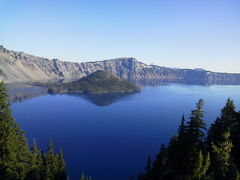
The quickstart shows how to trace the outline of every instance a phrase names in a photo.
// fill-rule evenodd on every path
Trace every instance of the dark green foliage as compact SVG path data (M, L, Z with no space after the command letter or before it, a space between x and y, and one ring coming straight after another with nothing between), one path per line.
M200 99L196 105L196 110L193 110L190 116L190 119L188 123L188 129L187 133L189 141L189 143L193 146L201 146L205 136L205 134L203 130L206 130L206 126L203 119L204 115L203 107L203 103L204 103L202 99Z
M63 153L61 149L60 151L57 155L57 171L56 176L57 178L55 179L63 180L67 178L65 167L65 162L63 157Z
M127 93L136 92L140 91L140 88L133 84L123 79L121 79L117 77L110 72L106 71L101 71L101 70L93 73L88 76L81 79L77 81L68 83L60 84L47 85L48 89L48 92L52 94L61 93L88 93L95 94L114 93Z
M27 174L26 179L31 180L29 179L34 179L39 180L43 178L44 176L44 168L42 152L38 149L37 144L35 140L34 138L32 148L31 147L32 158L31 165L31 169Z
M183 115L181 123L178 129L178 133L170 139L168 146L162 145L161 149L152 164L148 161L145 173L140 174L136 180L240 180L239 172L240 158L240 113L236 112L234 104L232 100L228 99L226 106L222 109L221 116L213 123L208 131L204 122L203 100L199 100L196 106L196 109L192 111L190 116L189 121L185 122L185 118ZM207 139L205 133L207 133Z
M210 150L210 151L212 158L211 158L214 163L212 163L211 168L213 171L217 169L218 169L218 163L215 155L213 151L214 150L212 144L216 145L220 143L220 144L226 141L226 135L227 131L230 135L228 138L228 142L229 140L233 144L229 153L231 154L232 163L235 168L236 165L239 169L240 165L240 159L239 161L240 155L240 143L239 145L240 139L240 126L239 115L235 110L235 106L232 100L228 99L226 104L224 108L222 109L220 117L217 118L214 124L212 124L208 132L207 144Z
M46 157L46 175L47 179L54 179L55 176L57 172L57 160L54 153L54 150L52 142L50 142L49 145L48 152L47 150Z
M24 179L26 173L29 168L31 159L31 154L28 147L23 131L20 129L18 125L14 120L11 115L11 111L9 107L10 106L8 102L6 89L3 83L0 83L0 179Z
M232 142L230 138L230 133L231 132L227 131L222 134L222 138L218 141L220 142L214 143L212 144L213 156L215 164L214 169L214 175L216 179L231 179L238 176L238 172L233 173L232 170L236 168L235 167L232 161L231 153L233 146Z
M178 129L178 134L180 138L180 136L183 137L185 135L186 131L186 126L185 122L186 124L185 120L186 122L185 117L183 114L182 118L181 123Z
M211 142L215 142L220 140L220 139L224 137L222 135L224 131L228 129L232 129L232 126L235 125L236 121L236 113L234 104L232 100L228 99L225 107L223 108L221 112L221 116L217 118L217 119L214 124L212 124L208 132L208 142L211 147Z
M138 177L137 175L137 180L142 180L147 179L145 175L143 174L145 173L139 173Z
M32 149L29 149L24 133L19 127L12 117L11 114L10 106L8 102L6 89L3 83L0 83L0 179L9 180L66 180L67 178L65 170L65 164L63 159L63 155L61 151L55 156L52 143L51 142L47 154L39 150L34 139Z
M80 180L85 180L85 176L83 172L80 178Z
M150 176L152 176L151 178L155 177L159 178L163 178L164 176L165 171L167 170L168 153L168 151L165 145L163 143L160 150L160 153L156 156L156 160L154 162L152 166L153 166L152 169ZM162 173L163 171L164 173Z
M151 156L149 156L147 160L147 165L145 169L147 170L145 171L151 171L152 169L152 163Z
M26 179L47 180L65 180L67 179L67 175L65 169L65 164L62 151L56 154L54 152L54 148L52 142L50 141L48 150L45 154L44 152L39 150L37 147L36 143L34 141L32 148L32 168L28 175Z
M84 175L84 174L83 172L80 178L80 180L92 180L92 177L91 176L87 177Z

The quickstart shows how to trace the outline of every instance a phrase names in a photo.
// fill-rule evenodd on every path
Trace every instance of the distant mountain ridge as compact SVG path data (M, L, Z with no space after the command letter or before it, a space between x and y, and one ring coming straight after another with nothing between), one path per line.
M0 79L8 83L23 81L35 81L55 79L79 79L99 70L111 71L115 75L126 80L144 84L152 84L166 82L172 82L206 84L240 84L240 74L228 73L218 73L197 69L176 69L163 67L155 65L148 65L138 61L134 58L121 58L91 62L84 62L80 63L61 61L57 59L48 59L27 54L23 52L13 51L0 46Z

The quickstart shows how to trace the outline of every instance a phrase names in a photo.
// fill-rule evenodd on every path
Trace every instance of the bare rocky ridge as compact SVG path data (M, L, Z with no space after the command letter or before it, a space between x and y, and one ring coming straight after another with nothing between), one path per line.
M147 65L138 61L134 58L120 58L108 60L91 62L86 62L78 63L62 61L55 59L49 59L35 56L20 52L8 50L2 46L0 46L0 79L7 83L25 81L34 81L56 79L79 79L88 75L98 70L103 70L110 71L118 77L131 81L143 84L156 84L164 82L173 82L205 84L240 84L240 74L220 73L216 73L208 71L196 69L195 70L187 69L177 69L167 68L155 65Z

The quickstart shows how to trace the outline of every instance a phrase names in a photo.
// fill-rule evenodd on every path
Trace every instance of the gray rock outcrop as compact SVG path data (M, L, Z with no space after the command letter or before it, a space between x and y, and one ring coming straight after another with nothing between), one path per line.
M48 59L27 54L23 52L12 51L0 46L0 79L7 83L25 81L35 81L55 79L78 79L86 76L98 70L105 70L110 71L117 76L125 79L131 81L143 84L155 84L163 82L175 82L199 84L240 84L240 74L222 73L214 73L214 72L196 69L175 69L163 67L155 65L148 65L140 62L133 58L119 58L115 59L91 62L84 62L80 63L61 61L57 59Z

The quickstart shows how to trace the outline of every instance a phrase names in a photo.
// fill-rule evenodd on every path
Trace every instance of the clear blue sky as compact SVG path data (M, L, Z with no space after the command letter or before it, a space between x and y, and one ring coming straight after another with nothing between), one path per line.
M78 62L85 61L100 60L121 57L135 57L139 60L148 64L152 63L164 66L186 68L194 68L198 67L221 72L240 72L240 0L0 0L0 43L7 48L15 50L20 50L32 54L45 57Z

